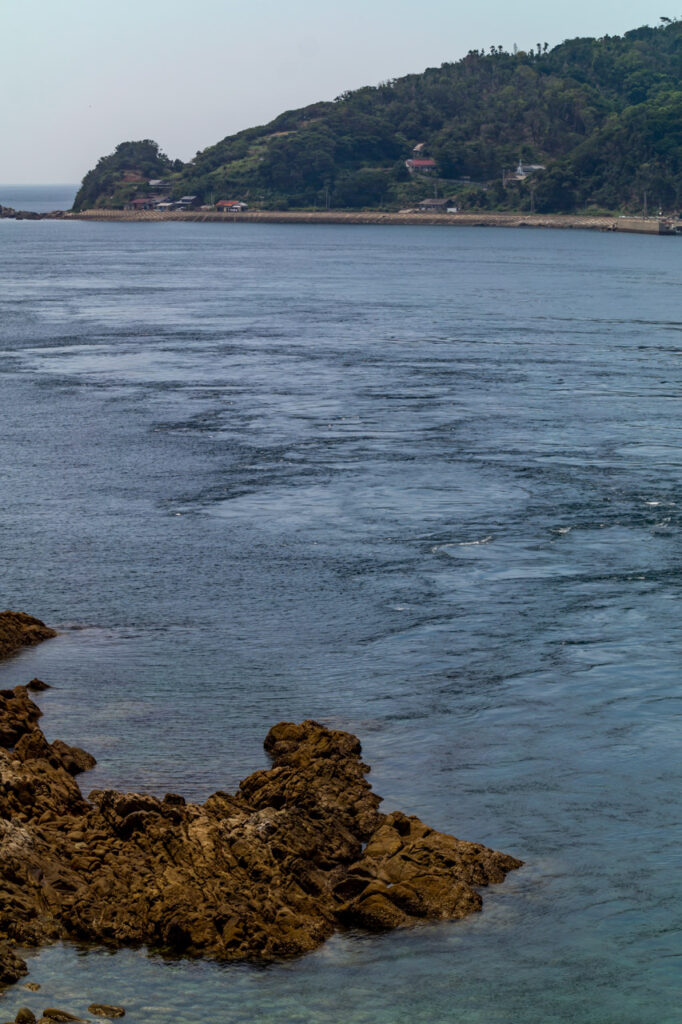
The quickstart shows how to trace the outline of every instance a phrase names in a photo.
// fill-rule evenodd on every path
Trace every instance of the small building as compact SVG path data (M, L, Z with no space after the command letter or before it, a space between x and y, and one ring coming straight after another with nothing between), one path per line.
M168 189L168 182L163 179L151 179L147 182L149 186L154 189Z
M451 199L443 198L429 198L422 200L418 205L418 209L421 211L430 212L439 212L444 213L448 211L448 207L452 201Z
M228 213L240 213L248 209L248 205L244 202L232 200L231 201L225 200L221 200L216 203L216 208L219 212Z
M161 212L169 212L176 209L177 204L173 202L169 201L163 201L155 204L155 209Z
M426 174L431 173L436 170L437 165L435 160L428 158L414 158L405 161L405 165L411 174L417 173Z
M195 195L185 195L175 202L178 209L192 209L198 207L200 204L199 198Z
M127 210L141 211L139 210L151 210L156 208L156 203L150 196L145 198L139 198L133 199L126 203L124 208Z

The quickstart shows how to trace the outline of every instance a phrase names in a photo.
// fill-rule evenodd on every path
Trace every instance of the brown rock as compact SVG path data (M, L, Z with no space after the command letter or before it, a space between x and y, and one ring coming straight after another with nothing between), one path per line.
M68 1022L79 1022L83 1024L82 1019L69 1013L69 1012L60 1009L48 1008L43 1011L43 1018L45 1018L49 1021L56 1022L56 1024L68 1024Z
M41 680L37 678L33 678L27 685L27 689L32 692L40 692L45 691L51 688L50 685Z
M260 961L299 955L317 947L341 924L377 931L406 926L424 918L458 918L481 908L480 887L501 880L520 860L434 831L414 816L379 813L380 798L371 791L357 737L311 722L279 724L269 731L265 745L274 760L271 767L245 778L235 796L219 791L200 806L171 793L162 800L145 794L94 791L86 802L73 776L95 763L87 753L58 741L48 743L39 727L40 712L24 687L0 691L0 982L9 983L27 972L24 964L11 951L8 941L36 946L57 938L119 946L144 944L168 954ZM43 1016L50 1021L77 1020L61 1010L47 1009Z
M28 1008L24 1007L18 1011L15 1017L15 1024L36 1024L36 1018L34 1013Z
M105 1017L115 1019L125 1016L125 1009L121 1007L103 1004L92 1003L88 1008L88 1012L93 1014L95 1016Z
M48 627L40 620L32 617L22 612L13 612L8 610L0 613L0 658L6 657L24 647L34 645L57 635L55 631Z
M391 930L406 924L409 919L387 896L376 892L366 897L364 895L339 912L339 917L346 924L364 928L371 931L380 931Z
M97 763L95 758L90 754L80 748L71 746L60 740L56 740L51 745L51 750L54 755L58 757L63 767L73 776L92 769Z
M24 961L16 955L6 942L0 941L0 987L10 984L15 982L28 973L28 969ZM0 838L0 851L3 846L1 835Z
M33 982L29 982L22 987L26 990L34 993L39 991L41 989L41 985L37 983Z

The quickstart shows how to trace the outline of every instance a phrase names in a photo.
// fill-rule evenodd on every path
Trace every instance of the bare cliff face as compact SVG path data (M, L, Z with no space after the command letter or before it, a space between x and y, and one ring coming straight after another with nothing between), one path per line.
M45 687L36 679L26 687L0 691L0 985L17 980L27 969L14 950L15 945L36 946L59 938L119 945L142 944L176 955L211 957L226 961L265 961L298 955L318 947L337 927L352 926L377 931L407 926L424 919L460 918L481 908L480 887L499 882L522 862L510 856L432 830L415 817L379 813L380 798L372 792L357 737L310 721L275 725L264 741L273 766L248 777L235 794L216 792L203 804L190 804L173 793L161 799L146 795L95 790L86 801L74 777L96 764L89 753L58 740L49 744L39 726L41 712L28 693ZM12 650L46 626L19 615L0 636Z

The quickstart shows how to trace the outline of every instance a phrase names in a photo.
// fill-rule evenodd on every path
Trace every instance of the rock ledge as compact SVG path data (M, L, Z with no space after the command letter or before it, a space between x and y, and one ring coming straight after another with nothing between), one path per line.
M407 926L424 919L460 918L481 908L480 887L499 882L522 863L514 857L434 831L413 815L379 813L380 798L371 791L358 739L349 733L331 730L313 721L277 724L264 740L273 765L244 779L236 793L216 792L200 806L171 793L161 800L145 794L95 791L85 800L74 777L96 763L89 753L60 741L48 743L38 724L41 713L25 686L0 692L0 986L17 980L27 970L12 948L17 944L35 946L60 938L118 946L143 944L172 955L212 957L224 961L265 961L299 955L314 949L342 925L377 931Z
M56 632L40 620L22 612L14 612L7 610L0 613L0 658L6 657L18 651L23 647L35 645L45 640L57 636Z

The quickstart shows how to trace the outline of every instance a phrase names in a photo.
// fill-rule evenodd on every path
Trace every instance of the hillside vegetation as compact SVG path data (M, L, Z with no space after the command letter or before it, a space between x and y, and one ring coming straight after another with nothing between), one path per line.
M577 210L641 210L646 197L650 210L672 211L682 207L682 22L665 20L659 28L641 27L620 37L576 38L549 49L546 44L513 54L492 46L489 52L473 51L457 62L344 94L330 101L283 113L271 123L230 136L200 152L187 164L169 161L152 142L123 143L86 176L73 209L122 205L130 195L145 195L143 185L123 181L124 173L137 170L147 177L165 177L171 198L193 193L205 204L221 199L243 199L252 207L290 209L311 207L399 209L435 194L450 197L463 209L528 209L532 201L537 212L573 212ZM436 160L436 174L409 174L405 162L422 142L421 154ZM523 181L503 181L503 170L513 170L519 161L546 166Z

